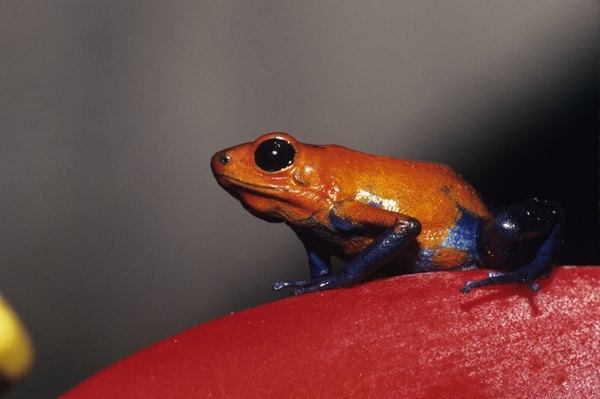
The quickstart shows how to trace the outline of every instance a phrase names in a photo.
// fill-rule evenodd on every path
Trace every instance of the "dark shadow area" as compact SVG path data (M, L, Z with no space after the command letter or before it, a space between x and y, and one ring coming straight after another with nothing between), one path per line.
M600 260L599 196L598 87L597 57L587 55L573 61L570 70L572 74L536 98L529 99L516 109L503 111L485 119L477 125L489 137L507 137L501 144L481 149L485 156L479 156L476 164L469 165L458 171L476 188L491 207L507 205L524 198L537 197L555 201L561 204L566 212L567 218L564 238L565 242L560 260L560 264L598 264ZM480 151L480 148L468 148L467 151Z

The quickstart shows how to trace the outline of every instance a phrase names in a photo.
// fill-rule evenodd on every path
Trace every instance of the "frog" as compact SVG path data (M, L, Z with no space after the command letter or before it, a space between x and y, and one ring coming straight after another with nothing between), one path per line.
M287 224L296 234L307 252L310 277L302 280L282 280L273 283L273 290L289 289L291 294L297 295L337 288L348 288L371 278L384 268L392 268L397 275L441 271L465 270L476 268L494 270L481 280L465 282L460 291L466 294L476 288L499 284L521 283L535 291L540 290L538 280L550 275L557 261L562 241L564 213L560 205L553 201L531 198L518 201L510 205L491 209L472 186L450 167L439 163L409 160L370 154L335 145L318 145L302 143L284 131L261 135L255 140L216 152L211 159L211 169L219 185L235 198L253 215L268 222ZM333 272L332 256L346 262L342 270Z

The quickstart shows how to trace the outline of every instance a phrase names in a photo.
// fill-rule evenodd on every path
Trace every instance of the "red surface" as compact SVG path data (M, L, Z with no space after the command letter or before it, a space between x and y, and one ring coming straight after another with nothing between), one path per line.
M559 267L550 279L541 281L542 291L535 293L525 286L498 286L464 295L457 291L465 280L485 277L484 271L444 272L404 276L367 283L351 289L341 289L287 299L245 311L198 326L166 340L123 360L88 379L66 394L63 398L244 397L378 397L443 398L458 397L481 398L600 398L600 267Z

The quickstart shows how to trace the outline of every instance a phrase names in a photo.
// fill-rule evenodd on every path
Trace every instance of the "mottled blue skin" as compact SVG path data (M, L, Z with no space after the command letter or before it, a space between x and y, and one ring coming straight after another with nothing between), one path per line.
M564 217L562 209L556 203L534 199L528 199L494 211L489 219L479 218L460 207L461 216L449 233L439 249L446 248L466 251L468 256L463 264L457 266L457 269L468 269L482 266L509 270L509 273L492 273L488 279L475 282L468 282L460 291L469 292L474 288L494 284L517 282L527 283L533 290L540 290L534 280L547 276L550 272L556 260L562 238L562 229ZM362 279L404 249L420 227L417 220L413 227L402 232L389 228L376 240L372 251L361 254L353 263L360 265L344 272ZM311 269L311 277L326 276L331 268L326 257L320 257L315 253L308 250ZM332 213L329 219L332 227L339 232L359 235L364 228L359 228L350 221L338 217ZM413 267L413 271L432 271L431 264L437 250L420 249Z
M463 250L467 252L468 256L463 264L457 265L456 270L462 270L474 268L483 264L479 256L477 249L477 231L481 219L473 215L464 209L459 207L461 212L461 216L454 227L450 230L448 236L439 248L451 248L457 250ZM433 257L437 251L433 250L420 249L415 266L415 270L423 272L432 271L431 266Z

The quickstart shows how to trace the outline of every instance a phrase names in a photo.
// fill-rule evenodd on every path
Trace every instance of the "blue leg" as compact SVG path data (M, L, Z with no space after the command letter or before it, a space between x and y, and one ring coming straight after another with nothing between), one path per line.
M305 241L305 245L308 255L311 279L315 279L327 276L331 274L331 258L329 254L322 250L316 247L313 247ZM273 290L279 290L286 287L297 286L301 286L300 284L311 280L302 280L298 281L277 281L273 283Z
M298 287L291 292L296 295L328 289L351 286L361 281L402 251L421 231L421 225L416 219L408 219L401 221L386 230L376 239L360 254L347 264L345 268L339 273L300 281L286 282L279 282L274 285L274 289L278 290L284 287Z
M491 273L489 278L480 281L468 282L461 288L461 292L468 293L474 288L495 284L518 283L525 283L535 291L539 290L536 280L549 275L556 261L562 239L563 211L556 203L534 199L528 199L514 204L508 207L496 210L490 218L481 222L477 235L478 251L485 267L509 270L505 273Z
M330 255L316 250L307 250L309 261L310 274L311 278L316 278L326 276L331 274L331 262Z

